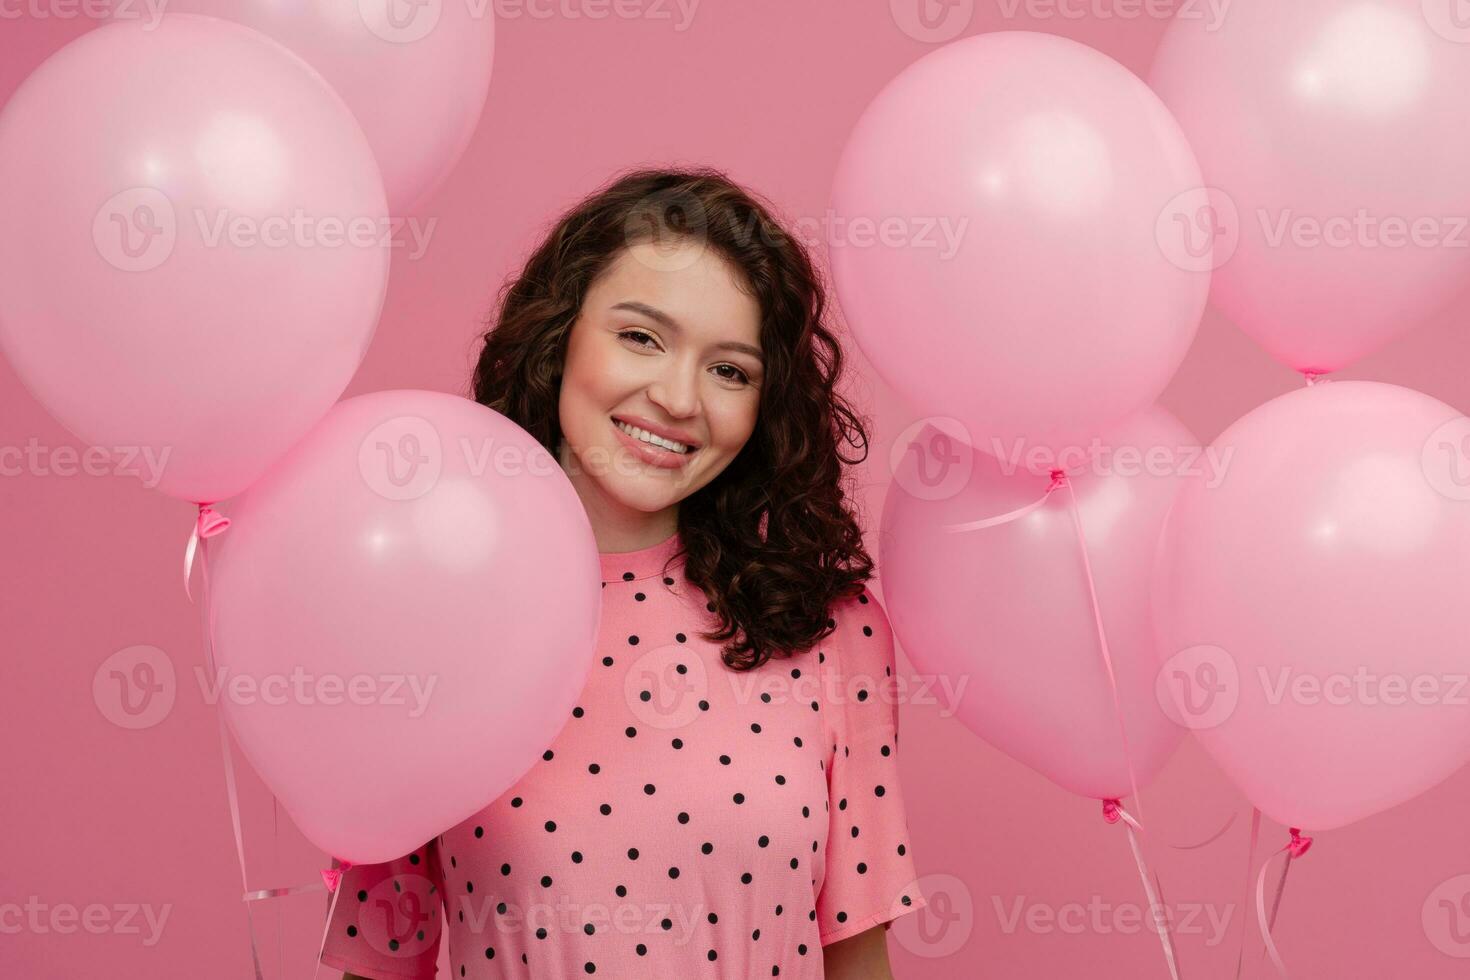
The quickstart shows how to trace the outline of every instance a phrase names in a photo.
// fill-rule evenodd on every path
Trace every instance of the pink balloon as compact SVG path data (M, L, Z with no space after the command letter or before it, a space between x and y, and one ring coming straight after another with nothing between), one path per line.
M1125 756L1066 488L1054 492L1040 508L1007 523L952 534L943 527L1009 513L1041 497L1049 482L1003 460L973 451L944 427L927 426L907 449L886 499L880 536L883 593L896 633L919 671L948 677L938 688L956 693L947 706L974 733L1073 793L1100 799L1130 796L1129 757L1140 787L1152 779L1173 754L1185 731L1166 717L1154 695L1155 654L1149 606L1150 577L1158 533L1185 473L1205 466L1191 432L1156 405L1116 426L1099 443L1100 450L1072 475L1117 683L1129 750Z
M381 0L168 0L168 11L202 14L233 20L266 34L296 52L326 78L356 114L376 155L393 216L410 213L434 192L463 155L483 111L492 73L495 21L493 4L462 0L408 3Z
M241 490L319 419L346 386L372 338L387 281L386 201L370 148L347 107L305 63L269 39L235 24L194 16L170 16L150 31L133 24L106 24L59 50L24 82L0 115L0 210L7 218L0 240L0 344L27 386L63 425L92 446L155 452L164 465L160 491L194 502L215 502Z
M1171 263L1155 237L1159 216L1173 198L1201 184L1200 173L1181 131L1157 97L1131 72L1092 48L1054 35L1002 31L958 40L918 60L880 91L851 134L834 179L832 261L835 284L856 341L883 378L924 413L956 417L975 435L974 448L1004 454L1017 445L1073 448L1153 402L1182 361L1203 312L1210 275Z
M595 645L601 597L598 549L579 498L553 457L534 438L500 414L467 399L435 392L395 390L346 399L234 504L210 571L217 667L226 683L220 704L245 754L309 839L332 855L356 863L377 863L403 855L492 802L537 761L568 719L585 683ZM259 695L230 696L230 681Z
M1470 179L1470 28L1451 19L1455 3L1414 0L1236 0L1219 24L1202 17L1176 17L1161 44L1149 79L1187 131L1212 192L1178 217L1178 247L1185 250L1215 240L1213 302L1280 362L1301 371L1326 372L1343 367L1425 320L1470 282Z
M1162 704L1188 728L1262 812L1284 825L1323 830L1341 826L1405 801L1433 786L1470 759L1469 660L1462 612L1470 583L1470 488L1464 454L1470 421L1442 402L1412 390L1381 383L1351 381L1319 384L1275 398L1235 422L1213 444L1218 453L1231 455L1224 480L1212 489L1190 479L1168 518L1154 584Z

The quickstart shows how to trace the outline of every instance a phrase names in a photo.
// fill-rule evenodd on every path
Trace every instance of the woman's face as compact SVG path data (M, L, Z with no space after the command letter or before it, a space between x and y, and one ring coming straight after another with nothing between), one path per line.
M762 378L759 304L738 286L738 271L714 250L692 241L673 245L635 244L625 249L590 288L569 337L559 398L560 423L565 440L561 460L594 522L608 520L637 525L643 516L663 513L713 480L738 454L755 429ZM683 444L688 452L674 452L645 441L647 431Z

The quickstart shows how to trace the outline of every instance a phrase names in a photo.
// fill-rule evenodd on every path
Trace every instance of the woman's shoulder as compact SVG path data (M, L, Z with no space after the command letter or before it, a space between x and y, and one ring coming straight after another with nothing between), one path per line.
M834 631L819 644L819 659L826 677L825 694L847 736L855 739L869 733L897 728L897 704L894 695L896 658L893 632L885 608L865 584L860 592L840 599L832 605L829 616Z
M890 677L894 660L894 636L886 610L870 588L865 583L858 593L837 600L830 608L829 619L834 629L828 640L830 646L834 647L839 661L836 667L846 673L864 669L876 669L882 675L886 666Z

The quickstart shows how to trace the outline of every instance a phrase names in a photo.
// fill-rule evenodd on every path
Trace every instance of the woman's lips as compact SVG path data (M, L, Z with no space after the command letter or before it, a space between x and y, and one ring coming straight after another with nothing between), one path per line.
M697 449L683 454L670 451L651 445L633 437L623 431L615 421L609 421L621 442L646 462L657 467L668 469L682 468L698 451Z

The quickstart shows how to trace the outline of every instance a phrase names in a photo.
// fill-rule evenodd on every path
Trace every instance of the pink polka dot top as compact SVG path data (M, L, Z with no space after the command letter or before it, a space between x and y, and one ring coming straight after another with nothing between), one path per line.
M916 880L898 774L893 638L886 613L866 591L831 610L835 631L808 650L742 673L723 664L719 646L699 637L717 623L704 594L684 578L678 534L641 551L602 554L603 607L595 659L581 698L555 740L520 780L484 809L399 860L352 867L343 876L322 962L371 978L433 978L442 935L448 932L451 977L563 979L574 976L684 978L823 977L822 947L926 906Z

